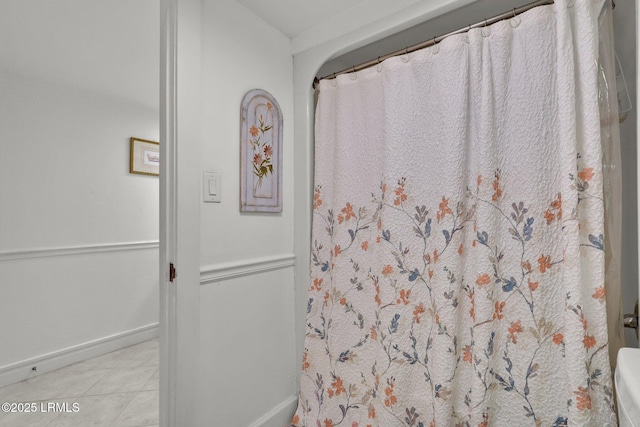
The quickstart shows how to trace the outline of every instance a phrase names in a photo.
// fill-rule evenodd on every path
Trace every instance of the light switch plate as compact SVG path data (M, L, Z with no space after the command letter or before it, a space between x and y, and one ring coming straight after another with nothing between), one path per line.
M211 172L203 172L203 183L202 187L203 193L203 202L212 202L221 203L221 176L219 173Z

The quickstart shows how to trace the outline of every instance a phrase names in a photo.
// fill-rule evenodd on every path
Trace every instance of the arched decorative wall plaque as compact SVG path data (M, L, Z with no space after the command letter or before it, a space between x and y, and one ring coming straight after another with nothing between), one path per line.
M282 212L282 143L283 123L282 112L278 103L270 93L260 89L254 89L245 94L241 106L240 135L240 212Z

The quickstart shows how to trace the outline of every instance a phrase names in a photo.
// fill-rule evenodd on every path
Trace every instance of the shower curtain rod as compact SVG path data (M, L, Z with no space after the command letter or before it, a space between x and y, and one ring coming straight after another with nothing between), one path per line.
M340 75L365 69L378 64L383 61L389 58L410 53L420 49L432 46L438 43L444 39L450 36L466 32L472 29L487 26L502 20L514 17L528 10L538 6L553 4L555 0L538 0L533 2L498 15L491 18L446 34L434 38L376 58L355 66L350 67L341 71L330 74L319 79L315 78L312 86L315 89L320 80L333 79ZM615 7L615 5L612 0L612 6Z

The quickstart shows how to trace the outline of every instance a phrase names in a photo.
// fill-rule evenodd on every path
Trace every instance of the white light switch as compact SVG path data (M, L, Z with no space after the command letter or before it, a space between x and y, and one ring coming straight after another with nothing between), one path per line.
M203 202L221 202L221 175L217 173L209 172L203 172Z

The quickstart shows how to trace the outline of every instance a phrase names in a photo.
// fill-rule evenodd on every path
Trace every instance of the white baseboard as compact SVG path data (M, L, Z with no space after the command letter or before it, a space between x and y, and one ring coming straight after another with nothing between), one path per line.
M157 337L159 333L159 327L158 322L138 328L91 341L8 365L0 367L0 387L20 381L91 358L95 357ZM35 366L37 371L31 370Z
M250 427L290 427L292 419L297 406L297 395L293 395L275 407L270 411L254 422Z

